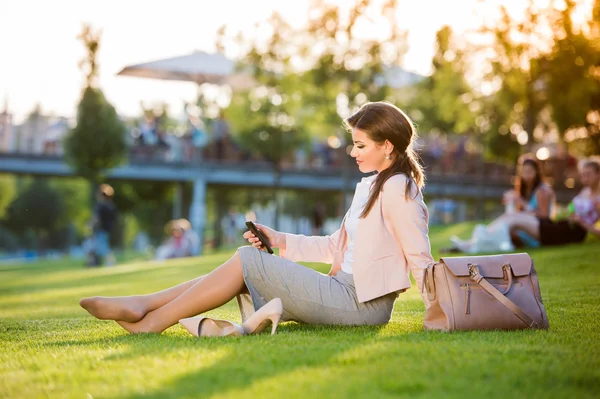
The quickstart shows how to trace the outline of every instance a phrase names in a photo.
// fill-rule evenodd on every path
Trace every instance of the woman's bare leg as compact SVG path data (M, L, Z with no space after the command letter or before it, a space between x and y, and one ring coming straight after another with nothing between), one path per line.
M507 221L511 220L514 214L503 213L502 215L501 215L486 226L487 231L492 231L498 226L503 223L507 223Z
M142 319L147 313L160 307L171 301L201 280L205 276L201 276L194 279L175 286L152 294L115 297L92 297L83 299L78 303L91 314L99 319L117 320L129 322L136 322Z
M131 323L123 321L116 321L130 333L161 332L177 323L180 319L193 316L216 308L228 302L241 292L245 287L242 270L241 255L238 250L230 259L194 284L183 293L164 305L147 313L138 323Z
M534 215L529 213L521 212L520 213L510 214L503 216L503 222L507 224L510 229L522 230L536 239L539 240L540 236L539 231L539 219Z

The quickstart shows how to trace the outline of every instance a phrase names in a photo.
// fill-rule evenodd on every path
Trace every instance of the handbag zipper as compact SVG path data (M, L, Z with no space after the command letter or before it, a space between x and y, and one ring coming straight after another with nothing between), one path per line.
M465 314L470 314L470 287L469 283L466 283L465 286Z

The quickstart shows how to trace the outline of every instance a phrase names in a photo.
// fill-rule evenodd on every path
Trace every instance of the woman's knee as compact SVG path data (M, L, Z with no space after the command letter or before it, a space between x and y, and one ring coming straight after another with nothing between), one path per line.
M242 246L237 249L232 258L233 259L239 260L240 264L250 264L255 263L254 260L259 253L260 250L249 245L245 246Z
M248 245L244 246L238 247L234 255L235 256L237 256L241 258L251 256L253 256L260 249L255 248L251 245Z

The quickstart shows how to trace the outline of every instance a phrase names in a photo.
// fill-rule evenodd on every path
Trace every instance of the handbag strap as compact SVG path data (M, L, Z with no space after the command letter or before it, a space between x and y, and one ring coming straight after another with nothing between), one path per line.
M530 328L537 328L537 323L519 307L513 302L505 296L491 284L486 280L483 277L480 273L477 265L470 264L469 267L470 278L480 285L484 290L490 294L501 303L510 310Z

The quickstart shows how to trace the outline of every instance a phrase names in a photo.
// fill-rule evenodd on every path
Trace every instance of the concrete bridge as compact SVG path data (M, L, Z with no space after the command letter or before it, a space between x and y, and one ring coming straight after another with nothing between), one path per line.
M207 160L200 163L181 163L130 159L128 163L108 172L108 177L116 179L185 182L193 182L193 196L189 214L191 222L202 241L206 212L206 194L207 186L213 184L252 187L279 187L291 189L321 190L350 192L362 176L353 165L343 168L301 169L285 169L278 175L272 165L258 162L222 162ZM498 200L506 190L511 189L510 176L493 176L483 168L474 175L462 175L450 173L428 173L425 194L428 198L442 197L458 199L475 200L482 212L484 200ZM0 173L39 176L74 176L73 171L62 157L14 154L0 154ZM576 192L572 190L562 190L556 193L559 201L569 201ZM176 195L176 201L180 201L181 195ZM175 208L181 209L181 204L175 204Z

